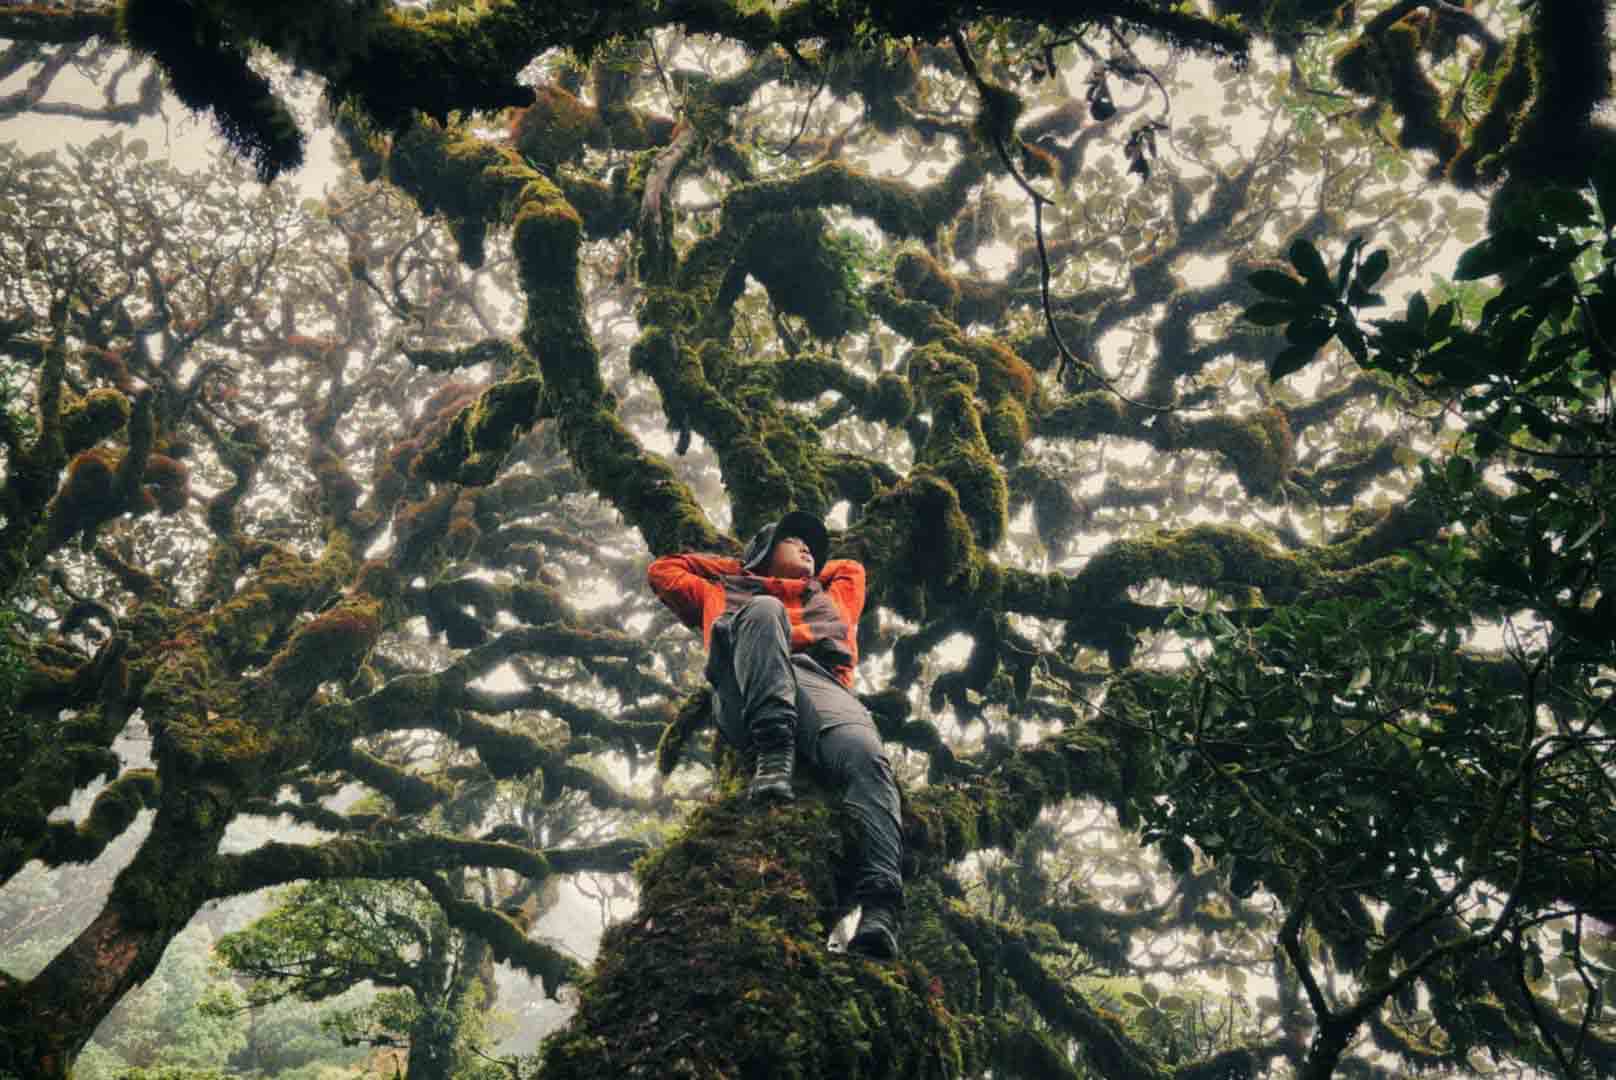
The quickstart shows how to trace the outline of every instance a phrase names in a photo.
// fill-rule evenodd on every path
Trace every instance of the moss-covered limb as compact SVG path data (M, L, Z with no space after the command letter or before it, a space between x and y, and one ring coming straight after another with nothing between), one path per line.
M641 279L653 287L664 286L670 283L677 267L677 255L673 246L672 188L680 172L689 163L701 144L704 135L696 125L689 125L679 130L671 142L657 153L645 178L639 215L635 234L640 246L638 266Z
M900 296L907 301L921 301L933 305L944 316L964 326L975 324L996 325L1013 304L1034 305L1040 303L1041 293L1037 288L1018 288L1006 282L970 275L954 275L928 252L911 250L901 254L895 264L893 276ZM970 212L966 211L961 220L971 221Z
M608 712L579 704L542 686L531 685L507 691L477 691L475 698L467 701L467 707L492 713L529 709L544 711L564 721L575 736L590 736L635 750L651 750L658 745L666 721L664 707L656 706Z
M870 291L870 306L890 325L919 346L936 345L970 361L976 372L975 385L987 408L983 413L984 429L993 452L1014 462L1031 433L1032 422L1048 405L1030 365L1001 342L991 337L967 337L958 325L927 300L904 300L883 284ZM916 376L911 366L911 381Z
M880 381L862 376L834 357L816 351L802 350L795 355L784 357L767 369L774 382L774 388L782 400L795 402L812 401L825 392L834 392L852 401L861 417L872 420L900 423L908 416L909 407L898 410L880 400L884 392L891 393ZM899 414L889 419L893 411Z
M900 181L875 177L855 166L839 161L824 162L791 177L763 180L735 187L725 196L723 212L724 228L733 229L737 223L749 221L764 213L788 213L799 209L841 206L872 220L890 236L933 240L942 223L950 221L963 205L970 189L983 178L983 168L973 157L963 156L937 184L921 189Z
M341 769L360 782L387 797L398 813L407 815L423 813L445 802L453 792L447 787L376 757L355 746L349 746L341 756L330 760L330 767Z
M1049 925L1064 941L1082 949L1085 955L1107 970L1117 972L1126 971L1135 939L1153 934L1165 934L1177 927L1191 926L1204 933L1234 932L1257 929L1265 916L1243 901L1230 904L1228 896L1217 891L1224 872L1211 869L1186 872L1174 893L1155 904L1132 910L1113 910L1075 889L1058 899L1043 902L1025 912L1030 920Z
M1236 527L1206 525L1113 542L1098 552L1077 575L1044 577L1009 568L998 570L1000 594L1007 610L1050 617L1081 619L1087 611L1116 606L1129 588L1155 580L1200 587L1254 586L1278 596L1293 596L1316 580L1320 569L1303 558L1280 551L1263 536Z
M351 537L339 530L333 530L320 557L309 561L288 546L262 545L253 551L255 566L231 598L216 607L191 627L189 632L213 654L231 663L248 657L253 662L263 662L276 652L269 647L283 638L298 615L318 609L351 581L356 567ZM157 658L160 665L167 658Z
M598 619L581 619L556 588L542 583L498 583L470 575L436 582L426 587L409 590L404 599L412 610L426 617L430 633L446 631L450 645L456 648L485 645L501 613L508 613L521 622L533 625L567 625L585 632L604 628ZM521 536L553 543L571 540L566 534L547 536L518 531L517 537L505 537L510 542Z
M103 777L116 778L121 763L110 747L127 720L126 710L110 707L85 708L71 719L46 726L31 721L30 713L19 707L7 718L11 727L4 742L5 758L0 764L0 792L0 882L8 881L32 858L41 857L50 813L67 804L74 792ZM55 706L45 712L53 718L61 709ZM123 789L125 794L138 793L138 788ZM116 809L114 802L107 803L108 813Z
M118 26L124 41L132 48L151 56L161 67L171 90L190 108L211 113L222 136L253 163L261 180L267 183L286 170L302 165L304 137L288 107L275 93L269 80L252 69L248 62L250 43L242 41L226 16L211 5L201 6L173 0L126 0L120 7Z
M609 103L604 111L600 102L587 103L562 86L549 83L535 86L533 103L517 112L510 127L513 144L531 161L550 172L581 157L586 147L607 148L628 152L643 151L666 145L674 133L674 119L645 113L620 102Z
M821 459L824 479L839 496L854 505L862 506L882 491L897 486L902 478L898 472L886 463L856 454L838 452L827 454Z
M582 746L569 746L567 756L548 759L542 769L546 791L557 793L570 791L581 793L594 808L624 810L640 814L653 812L668 813L674 808L666 797L645 798L619 787L603 775L571 762L571 758ZM604 749L597 744L591 749ZM594 743L593 739L578 742Z
M537 472L503 476L492 484L478 490L475 495L479 513L498 515L519 511L531 511L537 503L580 491L579 479L575 471L563 464Z
M60 471L67 459L61 417L66 350L59 336L44 348L35 394L36 410L39 422L38 433L31 447L8 461L4 487L0 489L0 512L6 523L0 530L0 597L10 596L21 580L39 564L49 549L48 530L42 522L48 505L58 488Z
M373 648L386 624L384 602L375 597L361 594L348 597L335 606L297 627L283 648L275 653L255 682L275 699L290 704L307 700L324 682L345 681L351 677Z
M230 432L218 432L209 427L205 429L221 462L233 477L233 482L208 501L206 513L207 523L215 535L222 540L233 543L237 533L235 514L237 507L251 489L262 463L270 454L270 443L263 425L254 420L238 425Z
M1087 440L1110 434L1137 439L1166 454L1198 449L1218 456L1251 494L1266 498L1276 497L1295 469L1295 438L1285 411L1273 407L1238 419L1222 415L1184 419L1175 415L1159 416L1130 406L1106 391L1092 391L1066 399L1035 418L1034 433L1041 437Z
M937 342L915 349L909 357L909 371L918 406L932 413L931 434L917 456L917 463L934 469L955 488L961 508L973 526L977 544L985 551L996 546L1008 527L1008 486L983 430L983 415L974 398L978 378L976 366Z
M680 763L689 740L697 733L714 722L713 692L710 687L703 687L683 697L666 723L656 748L658 771L664 776L670 775Z
M864 1078L968 1075L977 1068L974 1024L951 1011L953 986L945 986L911 963L889 968L823 950L827 915L837 909L835 870L842 833L831 810L817 799L762 813L734 799L701 808L678 839L640 865L641 904L634 918L609 930L573 1022L545 1045L544 1075L562 1078L617 1076L732 1078L751 1076Z
M1095 797L1110 805L1119 805L1126 793L1115 755L1105 735L1072 728L1012 753L985 775L956 784L928 788L907 798L905 820L906 846L924 875L940 870L965 855L988 848L1013 849L1021 833L1033 823L1043 808L1076 797Z
M446 430L427 447L417 460L415 468L418 475L438 482L480 486L492 481L519 437L538 420L543 382L535 375L521 375L493 384L458 414Z
M1081 1080L1081 1076L1070 1061L1064 1050L1052 1044L1050 1037L1043 1032L997 1020L990 1020L986 1028L990 1047L989 1058L995 1074L1022 1080L1041 1080L1048 1077L1054 1080Z
M714 529L690 491L664 462L647 454L617 416L599 375L599 356L585 318L577 267L582 222L555 186L540 178L529 182L513 225L513 242L525 295L527 316L522 339L530 354L538 357L561 439L576 470L593 489L606 497L643 536L654 555L693 550L724 551L736 547Z
M68 454L76 454L121 431L129 422L133 409L128 397L117 389L103 387L92 390L82 397L73 396L63 409L61 418L64 449Z
M515 369L524 367L531 363L518 343L501 338L486 338L469 345L453 349L403 348L403 353L412 363L429 370L446 372L489 362L498 369Z
M722 473L737 509L737 531L745 534L797 504L794 479L764 441L769 433L759 419L779 419L774 410L765 406L762 417L749 414L709 382L699 353L681 343L683 335L655 326L642 335L630 352L633 368L649 375L657 385L666 411L681 428L699 432L717 452Z
M1557 5L1554 11L1531 11L1529 32L1534 52L1535 100L1514 131L1515 140L1508 157L1510 171L1515 181L1532 180L1577 186L1603 154L1608 154L1614 142L1609 128L1594 121L1610 98L1612 49L1609 5L1592 0Z
M604 8L577 0L540 5L503 1L486 6L477 18L465 19L462 12L418 15L391 10L386 21L372 30L362 55L349 59L342 69L329 70L310 64L331 78L335 98L356 97L385 125L396 126L416 110L439 118L457 110L489 109L530 102L533 94L516 79L532 58L554 48L568 48L587 56L614 38L634 36L658 26L682 26L689 33L721 35L758 51L775 42L796 42L819 34L819 13L809 5L797 5L777 13L742 10L739 5L711 0L675 0L669 4L640 0Z
M639 657L645 652L644 642L635 637L603 629L594 629L558 623L517 627L500 634L488 643L469 650L442 674L446 685L463 685L487 673L513 657L531 654L562 657Z
M157 601L165 596L168 587L159 578L125 561L104 545L98 545L94 552L95 560L111 574L118 584L140 601Z
M1109 1080L1159 1080L1168 1073L1167 1064L1123 1031L1120 1017L1087 1002L1069 983L1050 974L1037 955L1048 951L1048 941L1034 930L1012 927L974 912L957 903L949 907L946 918L960 936L973 942L978 956L986 952L1051 1026L1078 1042L1093 1069Z
M1401 552L1420 543L1434 539L1447 520L1439 503L1424 491L1423 485L1417 485L1405 501L1383 511L1369 511L1351 516L1346 530L1326 544L1307 552L1307 557L1321 568L1342 574L1371 569ZM1328 576L1314 583L1312 591L1328 594L1331 582Z
M112 5L97 8L83 7L63 7L45 3L16 3L0 9L0 37L12 40L61 45L79 44L92 39L115 40L117 36L117 11Z
M443 213L453 233L463 262L475 269L484 262L486 234L490 226L508 220L528 179L537 174L515 150L494 144L464 130L418 119L394 137L384 161L388 179L415 200L424 213Z
M973 529L952 486L929 469L916 469L899 485L878 493L866 503L861 519L845 533L834 554L857 559L866 566L871 602L886 603L908 618L924 618L929 601L947 609L981 589L984 562L978 554Z
M1365 449L1343 453L1313 467L1299 467L1291 474L1291 482L1300 493L1328 506L1349 506L1371 485L1399 468L1407 447L1403 439L1388 437Z
M417 878L439 906L451 926L476 936L488 945L495 959L508 963L541 980L546 993L553 998L561 984L576 982L582 974L582 967L575 961L553 947L527 939L525 928L504 913L460 897L436 874L427 874Z
M31 855L53 868L68 863L88 863L95 859L132 824L139 812L156 806L162 788L157 775L152 769L129 770L119 776L97 795L85 820L81 823L54 821L47 823L43 842ZM11 876L0 866L0 880Z
M843 235L831 232L824 214L813 207L778 213L761 213L745 219L751 226L738 251L732 272L745 272L764 286L775 311L802 318L811 334L823 341L835 341L868 325L868 315L863 299L863 285L855 266L856 250Z
M202 903L207 887L208 860L197 858L197 852L215 850L234 811L230 794L219 785L199 784L177 789L165 773L161 797L150 831L127 867L119 873L100 913L32 979L22 984L18 995L0 997L0 1067L26 1076L65 1076L67 1064L119 1000L153 973L165 949Z
M344 814L328 809L317 802L276 800L267 798L249 798L242 802L241 813L272 819L284 818L293 823L311 826L331 833L365 833L381 824L383 815L368 812Z
M514 871L534 879L541 879L553 872L545 853L518 845L465 839L451 836L416 836L393 839L340 837L313 845L271 842L239 855L217 855L208 861L208 899L217 899L301 880L324 880L349 877L376 878L415 878L442 870L480 866Z

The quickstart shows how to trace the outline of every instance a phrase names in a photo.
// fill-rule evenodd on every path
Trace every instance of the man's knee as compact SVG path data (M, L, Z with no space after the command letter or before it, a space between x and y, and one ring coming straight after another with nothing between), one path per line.
M754 626L777 621L789 628L789 620L784 603L774 596L761 595L749 599L736 610L733 620L737 630L744 626Z

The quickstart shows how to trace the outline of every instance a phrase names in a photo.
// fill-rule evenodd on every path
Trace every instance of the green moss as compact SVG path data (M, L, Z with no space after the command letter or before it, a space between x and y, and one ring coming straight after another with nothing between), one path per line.
M965 1075L975 1063L974 1025L960 1019L948 985L912 963L885 966L824 950L829 919L840 910L835 872L848 845L847 823L816 798L761 813L737 798L700 809L679 839L644 861L637 870L643 889L636 917L608 931L573 1024L546 1043L542 1054L545 1076L560 1078L618 1076L675 1077L952 1077Z
M208 7L179 0L126 0L119 12L120 35L133 48L152 56L163 70L170 89L191 109L211 112L222 135L238 151L253 161L261 180L268 182L287 169L295 169L302 163L304 138L289 110L275 95L268 79L254 71L248 64L249 48Z
M123 512L128 503L117 475L125 455L106 447L83 451L74 457L68 468L67 477L46 511L45 543L47 551L54 549L80 533L92 540L99 525Z
M834 340L863 328L869 322L855 265L857 250L844 239L829 232L822 214L816 210L795 210L787 213L761 214L754 219L738 257L738 265L762 283L776 309L803 318L813 334L824 340Z
M548 169L581 156L592 131L600 124L595 110L565 90L550 84L542 84L535 89L535 102L519 113L512 129L513 144L534 164Z
M543 383L537 376L523 376L496 383L458 414L445 432L426 448L415 464L415 473L428 479L477 486L491 483L520 436L530 429L537 418Z
M415 199L425 213L443 212L457 239L462 260L472 267L481 266L485 258L484 241L488 226L505 219L523 191L523 185L537 175L514 151L426 120L419 120L396 137L388 161L389 179Z
M1294 439L1284 412L1276 408L1262 410L1243 421L1218 416L1194 424L1200 443L1222 455L1228 461L1248 493L1260 498L1269 498L1277 495L1294 466Z
M1125 409L1123 403L1114 395L1103 389L1075 395L1061 402L1040 417L1038 429L1041 434L1065 437L1080 441L1104 434L1112 434L1124 429Z
M1467 187L1498 180L1505 165L1506 149L1512 134L1532 96L1533 76L1529 44L1514 39L1508 44L1482 115L1471 131L1465 145L1450 164L1448 173L1455 183Z
M382 629L383 602L371 596L356 595L300 626L286 646L278 652L259 678L260 683L289 701L303 701L323 682L348 679L364 662Z
M960 506L971 523L978 544L988 549L1000 542L1008 526L1008 487L1005 476L988 445L973 392L978 375L977 365L935 343L916 350L909 356L910 374L918 402L932 411L931 433L917 458L920 464L933 468L955 488Z
M120 391L108 388L92 389L84 398L74 400L63 407L61 415L63 447L71 455L90 448L100 441L122 430L130 418L131 406L128 398Z
M989 447L1009 464L1013 465L1019 460L1023 447L1031 435L1031 428L1025 408L1016 399L1006 396L999 399L990 409L984 420L984 433Z
M893 277L905 298L929 303L946 315L952 315L960 300L961 288L957 281L927 252L911 249L899 254L894 267Z

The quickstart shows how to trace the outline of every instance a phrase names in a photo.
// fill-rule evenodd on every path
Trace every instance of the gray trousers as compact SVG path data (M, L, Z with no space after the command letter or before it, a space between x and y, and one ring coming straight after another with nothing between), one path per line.
M783 604L771 596L758 596L714 623L707 676L715 687L720 731L737 748L777 746L794 741L798 758L829 786L844 790L844 806L857 823L860 837L853 887L855 901L902 905L900 807L894 775L871 716L856 696L809 656L790 653L790 624Z

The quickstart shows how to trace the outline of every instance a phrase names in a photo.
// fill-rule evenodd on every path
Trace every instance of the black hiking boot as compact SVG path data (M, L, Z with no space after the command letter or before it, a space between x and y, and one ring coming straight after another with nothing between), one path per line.
M875 902L863 904L857 928L848 945L848 951L875 960L895 960L898 956L898 943L899 917L895 908L886 904Z
M794 799L794 792L791 784L795 755L795 747L789 745L780 748L759 750L754 775L748 786L748 797L754 801L790 801Z

